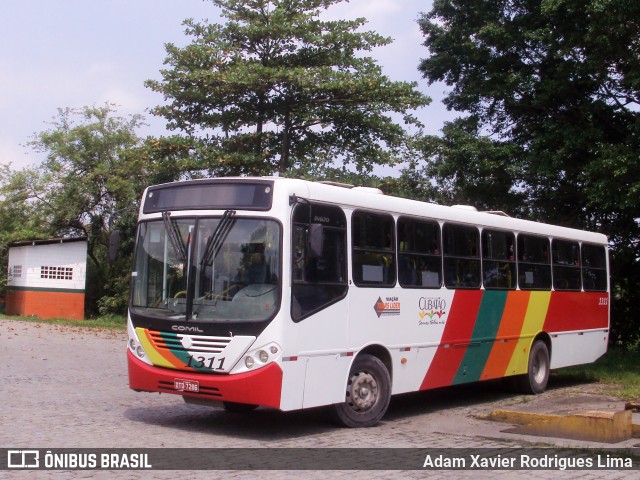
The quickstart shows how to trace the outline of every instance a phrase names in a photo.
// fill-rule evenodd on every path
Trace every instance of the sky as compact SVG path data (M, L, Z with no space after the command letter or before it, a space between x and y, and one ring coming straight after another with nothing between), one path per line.
M36 133L47 130L60 109L115 104L118 116L143 115L148 125L136 132L141 136L167 134L164 119L152 116L148 110L164 102L162 96L143 86L146 80L159 78L166 54L165 43L185 46L191 42L184 32L183 20L190 17L198 21L220 22L219 11L209 0L4 0L0 30L0 164L10 164L14 170L35 165L43 159L42 155L26 145ZM383 73L393 80L418 82L418 89L432 98L432 104L417 113L428 132L436 134L446 120L454 119L455 113L446 111L441 101L447 88L441 84L428 85L417 70L420 60L429 54L416 21L421 12L427 12L431 7L431 0L351 0L331 7L327 13L328 17L349 19L364 17L369 21L364 28L392 38L393 44L374 50L371 54L383 68Z

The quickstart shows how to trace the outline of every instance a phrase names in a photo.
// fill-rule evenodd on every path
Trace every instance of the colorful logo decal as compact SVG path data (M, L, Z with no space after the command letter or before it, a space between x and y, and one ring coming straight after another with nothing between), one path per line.
M439 297L421 297L419 300L419 310L418 314L419 318L419 325L428 325L445 324L446 320L445 316L446 314L446 300Z
M374 306L374 309L379 319L383 315L400 315L400 302L398 297L386 297L386 301L383 301L380 296Z

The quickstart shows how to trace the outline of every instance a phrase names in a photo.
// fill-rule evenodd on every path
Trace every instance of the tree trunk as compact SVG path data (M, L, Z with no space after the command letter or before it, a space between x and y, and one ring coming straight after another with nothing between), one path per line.
M255 147L255 157L258 162L261 158L263 146L263 135L265 107L264 106L264 95L260 94L258 100L258 116L256 126L256 133L257 139Z
M291 117L291 112L287 110L285 113L283 134L282 141L282 147L279 166L279 173L282 174L288 170L289 166L290 144Z

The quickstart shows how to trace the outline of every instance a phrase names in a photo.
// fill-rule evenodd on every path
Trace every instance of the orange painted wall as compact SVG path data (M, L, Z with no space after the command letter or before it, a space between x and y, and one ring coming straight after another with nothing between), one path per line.
M52 318L62 318L78 320L84 320L84 307L85 293L47 291L15 290L10 288L6 290L5 309L5 313L9 315L34 316L45 319Z

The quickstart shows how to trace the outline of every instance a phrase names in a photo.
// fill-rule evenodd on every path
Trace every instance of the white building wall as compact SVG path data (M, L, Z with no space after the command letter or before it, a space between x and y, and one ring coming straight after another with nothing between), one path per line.
M8 269L9 277L8 286L15 287L58 289L85 290L86 274L87 242L82 241L47 244L36 244L11 247L9 251Z

